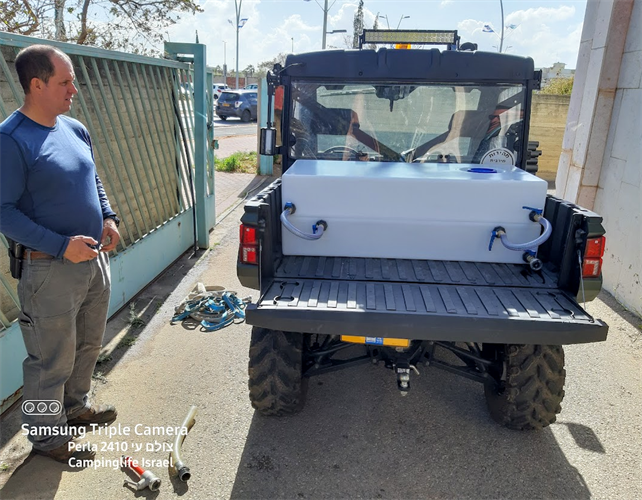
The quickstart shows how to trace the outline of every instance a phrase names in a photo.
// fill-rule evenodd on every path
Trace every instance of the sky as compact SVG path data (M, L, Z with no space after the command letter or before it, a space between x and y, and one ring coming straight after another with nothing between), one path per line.
M531 1L503 0L505 26L516 26L505 30L504 41L504 53L533 57L536 67L550 67L556 62L565 63L567 68L575 69L587 0L554 1L550 0ZM324 0L256 0L242 0L240 17L248 19L239 32L239 70L272 59L280 52L295 53L321 50L324 9ZM376 15L388 17L379 17L379 28L403 29L458 30L462 43L468 41L478 44L479 50L496 51L500 41L498 34L483 32L484 25L488 24L498 33L502 30L500 0L364 0L364 22L366 28L372 28ZM204 12L193 15L185 15L178 23L167 30L166 36L173 42L194 42L197 29L200 43L207 44L207 61L210 66L222 66L225 58L229 70L234 69L236 62L236 29L228 20L235 20L235 0L200 0ZM351 38L353 31L353 20L359 0L328 0L327 31L345 29ZM346 48L346 34L327 34L327 48Z

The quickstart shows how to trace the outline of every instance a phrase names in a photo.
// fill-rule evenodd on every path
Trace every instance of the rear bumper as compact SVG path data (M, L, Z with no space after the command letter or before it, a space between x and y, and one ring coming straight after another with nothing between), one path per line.
M216 113L218 116L235 117L240 117L244 109L240 108L236 108L232 107L228 108L221 107L217 107L216 109Z
M340 281L301 279L299 280L275 280L258 303L249 305L246 311L246 321L252 325L277 330L324 334L403 338L420 340L459 341L490 343L549 344L555 345L605 341L609 326L590 317L575 301L559 290L536 290L520 287L499 287Z

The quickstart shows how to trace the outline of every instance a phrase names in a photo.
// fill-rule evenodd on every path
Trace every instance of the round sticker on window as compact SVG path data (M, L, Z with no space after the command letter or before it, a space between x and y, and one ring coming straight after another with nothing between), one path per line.
M489 152L485 153L480 162L481 164L490 165L506 165L511 166L515 165L515 157L513 153L509 150L505 148L497 148L487 151Z

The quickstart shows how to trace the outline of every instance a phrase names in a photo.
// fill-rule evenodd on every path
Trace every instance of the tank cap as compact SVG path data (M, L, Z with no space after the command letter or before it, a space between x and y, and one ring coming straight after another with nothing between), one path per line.
M468 172L479 173L485 174L490 173L497 173L497 170L493 169L494 168L478 167L473 167L469 169L468 168Z

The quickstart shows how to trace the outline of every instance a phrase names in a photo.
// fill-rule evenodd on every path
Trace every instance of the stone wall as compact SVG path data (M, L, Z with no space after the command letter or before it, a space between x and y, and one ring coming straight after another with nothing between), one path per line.
M561 152L564 133L570 100L570 96L561 95L533 94L530 124L529 140L539 141L542 154L539 158L538 176L548 181L554 181L557 173L557 169Z

